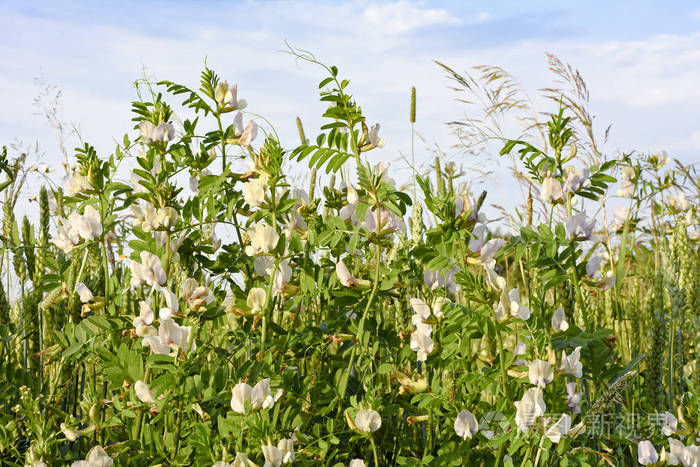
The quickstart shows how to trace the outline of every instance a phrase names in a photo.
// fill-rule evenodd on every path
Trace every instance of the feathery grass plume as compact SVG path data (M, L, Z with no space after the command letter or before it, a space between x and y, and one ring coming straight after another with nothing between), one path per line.
M411 88L411 94L410 115L410 121L413 125L414 124L416 120L416 90L415 86Z

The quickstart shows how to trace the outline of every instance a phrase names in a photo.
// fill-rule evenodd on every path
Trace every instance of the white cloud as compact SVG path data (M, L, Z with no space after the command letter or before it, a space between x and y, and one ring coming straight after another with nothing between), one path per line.
M395 2L378 5L370 5L365 8L362 17L368 26L389 35L404 34L422 27L438 25L455 25L460 23L459 19L453 16L446 9L438 9L422 8L417 4L403 0L400 0Z

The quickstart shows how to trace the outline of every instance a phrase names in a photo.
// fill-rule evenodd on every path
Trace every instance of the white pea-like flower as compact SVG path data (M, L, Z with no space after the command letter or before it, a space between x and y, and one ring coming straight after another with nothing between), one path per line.
M672 413L665 411L663 415L663 419L662 434L665 436L670 436L674 434L677 430L678 421L676 417Z
M543 388L553 380L553 370L551 365L549 362L542 360L533 360L528 366L528 375L530 384Z
M247 230L247 234L250 241L250 244L246 246L245 251L248 256L254 256L261 253L266 254L275 248L279 240L279 235L274 227L260 223L257 223Z
M542 183L541 197L542 201L548 203L552 203L562 198L563 196L563 192L561 183L557 179L550 177L545 177Z
M582 364L580 360L580 355L581 347L577 346L574 351L568 357L565 350L562 351L562 356L561 363L559 369L566 374L573 376L577 378L582 378Z
M570 239L571 238L577 238L583 240L590 240L595 226L595 219L588 220L585 213L582 212L571 216L567 220L565 224L565 229Z
M263 445L261 448L265 460L264 467L281 467L283 460L283 453L277 446Z
M257 124L251 120L244 128L243 123L243 115L239 112L234 119L233 125L234 129L235 142L244 147L249 146L254 141L257 136L257 130L258 132Z
M372 409L360 409L355 416L354 422L357 428L361 431L365 433L371 433L377 431L381 426L381 417L378 412Z
M560 306L555 312L552 317L551 323L552 327L555 332L563 331L567 330L569 326L563 309Z
M247 102L243 99L238 99L237 94L237 84L229 85L228 81L220 81L215 88L214 97L216 101L222 109L227 111L240 110L247 106Z
M113 460L105 451L101 446L94 446L88 453L85 460L73 462L70 467L109 467L113 465Z
M516 407L516 416L515 418L516 424L521 431L527 431L528 428L534 424L537 418L543 416L546 410L546 406L543 399L543 393L541 388L537 387L535 388L531 388L526 391L521 400L514 403Z
M366 467L364 460L360 459L354 459L352 460L351 460L348 466L349 467Z
M372 147L384 147L385 143L384 138L379 137L379 133L380 125L376 124L370 128L368 135L368 140Z
M294 448L294 441L291 439L281 439L279 442L277 447L280 451L282 455L282 464L291 463L294 459L295 455Z
M150 404L155 403L155 401L151 392L149 385L142 381L139 380L134 383L134 390L139 400L143 401L142 402Z
M567 414L563 414L558 421L545 431L545 436L553 443L558 444L562 436L566 436L569 431L571 427L571 417Z
M170 141L174 138L175 132L173 125L166 122L161 122L156 126L150 121L145 120L140 122L139 129L141 134L142 140L146 145L150 145L154 143L166 143Z
M454 422L454 430L457 435L464 440L471 437L478 432L479 426L475 416L467 409L460 411Z
M135 287L144 283L156 290L160 290L162 285L164 285L167 279L166 275L160 261L159 257L147 251L140 252L141 263L132 260L130 267L132 274L131 285Z
M260 175L260 176L244 183L243 184L243 193L245 201L251 208L258 208L263 203L268 185L269 178L264 175Z
M90 290L85 284L81 282L76 282L75 289L79 296L82 303L86 303L93 300L94 296Z
M250 308L251 312L255 314L260 313L264 308L266 301L266 292L263 288L255 287L249 291L247 298L247 304Z
M638 461L641 465L645 465L654 464L658 461L658 454L656 450L651 442L647 440L643 440L638 443L638 449L637 451Z

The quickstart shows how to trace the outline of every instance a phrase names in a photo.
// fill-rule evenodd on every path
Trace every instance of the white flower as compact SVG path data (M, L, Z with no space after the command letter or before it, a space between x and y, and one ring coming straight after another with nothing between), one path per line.
M452 268L443 273L438 270L431 270L425 267L424 272L424 283L432 290L436 290L437 288L444 287L451 293L455 293L459 288L455 280L457 270L456 268Z
M234 119L233 126L234 124L234 135L238 144L244 147L250 145L251 142L254 141L257 136L257 125L254 121L250 120L245 128L243 126L243 115L239 112Z
M527 348L526 344L522 341L518 340L514 349L514 355L516 356L523 355L527 353Z
M291 439L281 439L278 444L278 448L282 455L282 464L291 463L294 459L295 455L294 450L294 441Z
M155 336L157 333L155 329L151 325L153 321L154 315L153 311L147 303L143 301L139 301L139 316L134 319L132 323L136 331L137 336L142 337L149 335Z
M354 459L352 460L351 460L348 466L349 467L366 467L364 460L360 459Z
M416 352L418 361L426 361L429 354L431 354L434 349L434 343L431 337L432 330L432 326L428 324L421 324L416 324L416 329L412 332L410 344L411 349Z
M531 388L526 391L521 400L514 403L516 407L516 416L515 418L516 424L521 431L526 431L528 427L532 426L538 417L543 416L546 410L546 406L544 402L542 389L538 388Z
M376 124L370 128L368 135L368 139L372 147L384 147L385 143L384 139L379 137L379 133L380 125Z
M620 185L620 187L617 192L617 195L622 198L631 198L634 196L634 192L635 184L631 181L627 180L623 180Z
M237 413L244 414L246 413L246 401L249 405L252 400L252 387L248 384L244 382L240 382L232 388L232 397L230 405L233 411Z
M462 410L455 419L454 426L455 433L464 440L471 437L478 432L479 428L478 422L474 416L470 411L466 410Z
M560 306L555 312L552 317L551 323L552 327L555 332L563 331L567 330L569 326L563 309Z
M582 188L589 186L590 184L589 175L590 177L590 171L588 168L584 168L580 173L577 168L570 166L571 167L564 170L568 175L565 181L563 188L564 193L574 193L578 191Z
M133 288L144 283L149 286L159 291L162 285L164 285L167 279L166 275L163 269L159 257L147 251L140 252L141 263L132 260L130 267L132 273L131 284Z
M72 463L70 467L110 467L113 463L113 459L109 456L107 454L102 447L98 446L94 446L88 453L84 461L77 461Z
M57 236L51 239L52 243L67 254L71 252L75 245L79 244L80 238L77 228L77 222L72 222L68 219L60 218L57 227ZM80 216L76 213L72 213L69 217L73 216Z
M166 143L172 140L175 132L174 127L170 123L162 122L156 126L151 122L146 120L142 120L139 125L139 128L144 144L149 145L153 143Z
M78 194L82 193L86 191L90 188L87 177L84 176L77 172L70 172L63 180L65 191L68 196L74 196Z
M580 413L580 408L578 405L580 402L582 397L582 393L576 392L576 382L570 382L566 384L567 394L567 403L568 407L572 412L576 413Z
M603 261L602 257L598 255L592 255L586 264L585 269L586 267L586 272L588 276L594 279L600 279L602 276L600 268Z
M487 265L485 265L486 278L486 282L489 286L495 290L501 291L505 289L506 283L505 278L498 275L495 271L494 267L490 267Z
M92 300L94 297L92 293L88 287L82 282L78 282L75 286L75 289L79 296L82 303L86 303Z
M217 103L224 109L230 111L243 109L247 106L247 102L245 100L237 98L237 83L230 87L227 81L223 81L218 83L215 89L214 96Z
M649 440L639 441L637 453L638 457L638 461L641 465L645 465L654 464L658 461L658 454L656 450Z
M282 452L278 447L274 446L261 446L263 453L265 461L264 467L280 467L283 460L283 456Z
M501 319L508 315L524 320L528 320L530 316L530 311L527 306L519 304L519 293L518 288L515 288L506 294L504 289L501 295L501 297L496 307L496 315L497 319Z
M274 227L259 223L257 223L247 230L247 234L251 244L246 246L245 251L248 256L254 256L261 253L267 254L276 246L279 240L279 235L274 228Z
M170 354L172 350L176 352L180 349L185 353L196 350L196 344L193 339L191 349L189 349L189 343L192 330L190 326L181 326L176 323L170 318L162 319L161 320L157 336L148 335L143 338L142 345L151 347L152 351L157 354Z
M167 229L170 229L176 225L179 218L179 215L176 209L170 206L165 206L158 209L156 213L156 220L158 227L163 227Z
M247 298L247 304L250 308L252 313L256 314L261 312L264 308L266 301L266 292L263 288L255 287L249 291Z
M256 208L260 206L264 200L269 178L263 174L258 177L250 180L250 181L243 183L243 193L246 203L252 208Z
M542 360L533 360L528 366L528 375L530 384L543 388L553 380L553 370L551 365L549 362Z
M182 297L187 303L191 310L195 310L204 305L210 303L214 300L214 296L211 290L207 287L198 285L195 279L189 278L183 283Z
M176 296L173 292L166 288L162 288L161 291L164 297L166 302L166 306L160 309L159 314L159 319L162 320L172 318L174 314L178 313L179 307L179 303Z
M565 373L578 378L582 378L582 364L580 361L580 353L581 347L577 346L572 354L568 356L564 350L562 352L562 356L561 363L559 369Z
M585 240L590 239L595 225L595 219L588 221L585 213L578 213L580 214L573 215L565 222L565 229L570 238L577 238Z
M134 383L134 390L139 400L145 403L153 404L155 401L149 387L145 382L139 380Z
M85 239L87 241L93 241L101 235L103 230L101 225L100 216L96 209L93 206L89 205L85 209L83 215L71 218L71 222L77 222L77 225L74 226L81 238Z
M551 441L556 444L559 443L561 437L566 436L569 431L571 427L571 417L567 414L563 414L559 420L554 424L545 432L545 436Z
M505 245L506 241L501 238L492 239L485 243L481 249L480 256L480 260L483 265L488 268L489 267L493 268L495 264L495 260L493 259L496 253Z
M246 413L248 407L254 410L271 408L281 395L281 389L274 396L271 391L269 378L265 378L252 387L245 382L241 382L234 386L232 390L231 408L235 412L242 414Z
M671 412L665 411L663 415L663 421L662 434L665 436L670 436L677 431L677 426L678 422L676 418Z
M543 179L541 193L541 198L543 202L547 202L551 203L562 198L563 194L562 187L561 183L556 179L551 177L547 177Z
M469 250L473 252L477 251L481 248L484 243L486 237L487 231L487 226L482 223L477 223L474 227L472 231L473 238L470 238L468 245Z
M681 464L685 467L698 467L700 464L700 450L697 445L685 446L682 442L668 437L670 448L669 465L676 465Z
M369 211L365 214L365 221L361 226L372 232L393 231L398 231L405 232L405 225L402 219L388 209L376 209Z
M439 319L443 317L441 309L444 304L451 302L446 297L437 297L434 302L432 309L423 301L417 298L410 298L410 304L414 312L413 323L416 324L426 322L430 319L431 315Z
M361 431L365 433L369 433L377 431L381 426L381 418L378 412L372 409L360 409L357 413L354 420L356 427Z

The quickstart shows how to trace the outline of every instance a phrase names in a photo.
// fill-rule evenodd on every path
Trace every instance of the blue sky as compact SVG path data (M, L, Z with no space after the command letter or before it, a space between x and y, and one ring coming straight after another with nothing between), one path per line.
M388 145L382 150L370 152L372 159L394 161L409 151L408 96L411 85L418 88L418 120L415 129L431 144L437 144L453 159L466 165L473 163L451 147L457 142L444 123L464 116L465 108L448 88L450 83L432 60L437 59L461 71L479 64L499 65L512 72L537 101L537 90L553 83L544 52L551 52L580 69L591 91L591 105L600 133L611 123L611 136L603 151L612 156L619 150L666 151L687 163L700 161L700 5L694 2L554 2L396 1L304 2L288 0L268 0L259 2L94 2L4 1L0 7L5 29L0 40L0 97L4 107L0 115L0 141L5 145L17 139L30 143L39 140L46 161L58 171L60 159L54 135L32 103L39 91L33 80L40 75L63 90L63 119L106 156L125 132L130 131L130 101L135 97L133 82L146 66L149 76L195 86L204 58L226 80L239 83L239 95L249 101L248 109L271 120L287 148L297 143L294 117L301 116L308 134L315 135L321 123L316 84L323 77L320 70L308 64L299 64L281 52L285 41L314 52L322 61L339 66L370 123L379 122ZM432 157L424 144L418 144L417 159L423 163ZM506 168L502 164L487 183L499 183ZM492 202L508 204L508 195L494 194ZM67 146L73 147L78 140L73 134Z

